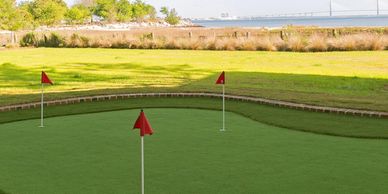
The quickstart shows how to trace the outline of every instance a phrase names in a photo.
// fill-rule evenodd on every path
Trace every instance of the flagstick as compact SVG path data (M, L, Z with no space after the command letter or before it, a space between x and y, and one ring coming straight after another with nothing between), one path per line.
M225 84L223 84L223 129L222 127L221 131L225 131Z
M141 136L141 189L142 194L144 194L144 136Z
M44 112L44 85L42 82L41 101L41 123L40 127L44 127L44 122L43 118L44 120L43 116L44 118L43 114L44 116L43 110Z

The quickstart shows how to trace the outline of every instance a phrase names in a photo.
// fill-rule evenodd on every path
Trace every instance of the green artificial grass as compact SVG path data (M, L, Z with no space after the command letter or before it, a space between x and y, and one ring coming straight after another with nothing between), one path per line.
M220 92L220 88L214 84L217 77L222 70L227 71L227 93L232 94L263 97L301 103L330 106L388 111L388 68L386 60L388 56L388 51L364 52L336 52L314 53L214 51L156 50L81 49L38 48L40 49L24 49L6 50L0 52L0 105L39 101L40 95L40 72L43 68L54 82L54 86L46 87L47 99L54 99L89 95L136 92Z
M240 114L260 122L289 129L315 133L325 134L339 136L366 138L388 138L388 123L387 119L372 118L366 117L311 112L263 105L248 102L230 101L226 101L226 110ZM144 98L93 102L84 102L79 104L52 106L44 108L46 117L51 117L78 114L138 108L194 108L220 110L223 102L219 99L205 98L155 98L148 97ZM6 112L0 112L0 123L4 123L29 119L40 118L40 108L34 109Z
M388 156L386 152L388 141L335 137L293 131L260 123L233 113L227 113L227 132L218 132L221 125L221 115L219 111L212 111L188 109L144 109L155 131L154 135L145 137L146 193L283 193L387 193L388 189L386 182L388 175L387 168ZM140 110L119 111L59 117L46 119L46 127L38 128L39 120L31 120L9 123L0 125L0 188L6 193L140 193L140 144L139 131L131 129Z

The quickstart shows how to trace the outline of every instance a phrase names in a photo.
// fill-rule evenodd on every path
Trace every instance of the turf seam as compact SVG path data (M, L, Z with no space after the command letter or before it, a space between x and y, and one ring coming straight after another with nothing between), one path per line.
M316 131L295 127L284 125L274 122L270 122L262 120L253 116L249 114L246 114L240 111L236 110L228 110L226 111L240 115L257 122L272 126L279 127L283 129L296 131L309 133L319 135L323 135L341 137L345 138L368 139L377 140L379 139L384 140L388 139L388 137L382 136L368 136L349 134L340 134L321 131ZM214 110L218 111L222 109L218 108L210 107L199 107L199 105L190 106L186 105L147 105L145 106L119 107L113 107L105 109L89 111L84 109L82 112L68 113L70 112L58 113L52 115L48 115L44 118L51 118L67 116L100 113L116 111L131 110L145 108L164 108L187 109L210 110ZM37 115L32 117L19 119L14 119L7 121L0 122L0 124L12 123L21 121L39 119L41 115ZM84 103L104 103L113 102L116 100L130 100L128 99L121 99L117 98L117 99L109 101L85 101L80 103L81 105ZM156 97L148 96L144 99L151 98L158 98ZM263 104L260 106L272 106L267 104ZM342 115L348 117L354 117L351 115ZM215 98L208 97L208 99L212 100ZM379 119L374 117L370 119ZM169 99L164 97L160 97L162 98ZM252 103L251 101L247 103ZM38 109L39 107L34 108Z
M388 138L375 136L365 137L361 136L341 135L322 132L316 132L302 129L283 125L278 124L271 122L262 121L248 115L240 112L238 111L230 110L226 110L226 112L234 113L242 116L253 121L257 122L271 126L277 127L281 129L283 129L313 134L318 135L332 136L336 137L362 139L370 139L375 140L379 139L384 140L388 139ZM47 116L44 118L54 118L70 116L79 115L95 114L116 111L134 110L144 108L139 106L140 107L120 108L111 109L107 110L93 111L78 113L67 113L55 115ZM193 107L175 106L177 107L171 106L150 106L145 108L150 109L186 109L203 110L207 110L220 111L220 109L215 108ZM40 119L40 116L36 116L38 117L29 118L14 120L6 122L0 122L0 124L5 124L31 120Z
M362 116L384 118L388 118L388 112L383 112L353 109L338 108L334 107L320 106L311 105L268 99L255 97L234 95L225 95L225 98L229 100L246 101L255 103L266 104L283 108L295 109L313 112L334 113L348 115ZM72 104L87 101L93 102L94 101L103 101L108 100L136 98L147 97L200 97L221 98L223 94L209 93L135 93L131 94L124 94L104 95L88 96L84 97L70 98L59 100L53 100L45 102L45 106L59 105L66 104ZM5 106L0 107L0 112L14 111L15 110L36 108L36 107L40 106L40 102L36 102L32 103L21 104Z

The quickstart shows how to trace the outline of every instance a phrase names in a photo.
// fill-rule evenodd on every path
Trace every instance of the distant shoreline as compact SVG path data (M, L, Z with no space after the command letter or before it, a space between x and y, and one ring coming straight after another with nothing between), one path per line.
M388 26L388 15L381 16L343 16L327 17L323 16L307 17L302 16L298 17L282 17L264 18L266 17L251 19L244 19L222 20L192 20L193 23L204 27L213 28L241 27L260 28L280 28L286 26L305 26L328 27L384 27Z
M234 19L210 18L206 19L189 19L192 21L232 21L251 20L259 20L266 19L270 20L275 19L334 19L353 18L388 18L388 14L386 15L378 15L380 16L374 15L359 15L351 16L347 15L339 16L286 16L266 17L242 17Z
M171 25L165 22L138 22L116 23L111 23L107 24L103 23L88 24L84 25L72 25L56 26L50 27L46 26L42 26L34 30L35 31L39 32L44 31L62 31L66 30L73 31L81 30L100 31L125 31L142 28L180 28L199 27L203 27L198 25L197 25L188 20L181 20L180 24L175 25Z
M277 30L283 29L290 26L294 27L317 28L383 28L388 27L388 15L384 15L382 16L338 16L330 17L324 16L302 17L282 17L266 18L248 19L226 20L190 20L186 19L181 21L178 25L171 25L165 22L160 21L158 22L139 22L117 23L112 23L108 24L104 23L97 23L82 25L71 25L43 26L33 30L20 30L20 32L24 32L33 31L37 32L58 31L130 31L136 29L157 29L180 28L193 28L216 29L230 28L243 29L254 29ZM12 33L9 31L0 31L0 34Z

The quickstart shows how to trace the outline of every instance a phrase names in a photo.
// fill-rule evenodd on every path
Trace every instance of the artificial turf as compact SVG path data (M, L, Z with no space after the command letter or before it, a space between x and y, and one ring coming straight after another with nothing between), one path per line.
M260 123L233 113L227 113L227 132L218 132L221 125L221 113L217 111L190 109L144 109L155 131L154 136L147 136L145 145L146 155L146 193L307 193L387 193L388 157L386 153L388 142L384 140L358 139L320 135L289 130ZM130 130L140 110L119 111L59 117L46 119L46 128L38 128L39 120L30 120L0 124L0 190L11 193L140 193L140 145L139 132Z
M388 120L383 118L375 118L335 114L313 112L283 108L248 102L232 101L226 101L226 110L237 113L260 122L289 129L330 135L351 137L366 138L388 139ZM50 106L45 109L45 117L52 117L77 114L100 112L138 108L194 108L218 110L222 107L222 102L220 99L208 98L172 98L146 97L142 98L123 99L106 101L85 102L78 104ZM40 118L40 107L34 109L30 109L7 112L0 112L0 123L4 123L29 119Z

